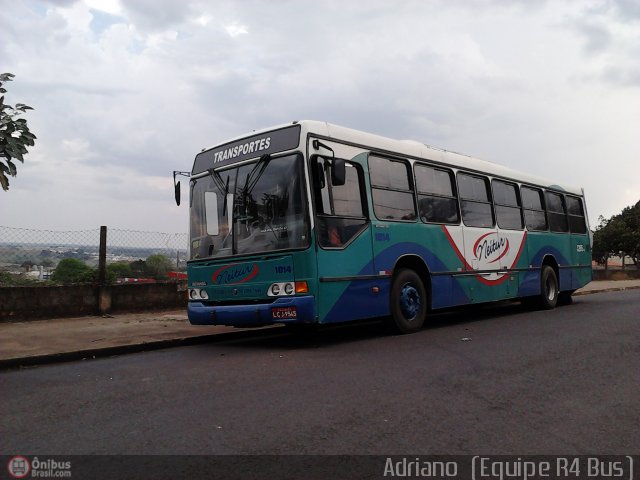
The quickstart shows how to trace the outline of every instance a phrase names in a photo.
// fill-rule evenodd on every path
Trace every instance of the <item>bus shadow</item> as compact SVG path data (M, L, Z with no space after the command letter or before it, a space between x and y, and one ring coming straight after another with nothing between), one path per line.
M257 331L255 335L224 342L225 346L232 347L255 349L269 349L290 350L320 348L345 343L350 343L392 336L402 336L391 332L381 318L370 320L331 325L313 326L306 328L295 328L279 327ZM511 316L515 317L533 312L533 309L518 302L510 302L504 302L458 307L428 314L426 324L418 334L428 331L464 324Z

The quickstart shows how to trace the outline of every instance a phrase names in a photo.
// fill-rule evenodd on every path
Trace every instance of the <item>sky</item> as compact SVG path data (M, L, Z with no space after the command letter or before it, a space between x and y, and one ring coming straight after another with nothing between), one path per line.
M0 191L0 226L67 231L100 227L174 233L187 232L189 207L174 205L172 170L190 171L195 156L202 149L254 130L305 119L320 120L399 139L409 139L471 155L584 189L592 229L600 216L609 217L640 200L640 2L636 0L583 1L499 0L309 0L218 1L170 0L0 0L0 71L17 75L7 86L6 103L25 103L35 108L25 116L38 139L6 192Z

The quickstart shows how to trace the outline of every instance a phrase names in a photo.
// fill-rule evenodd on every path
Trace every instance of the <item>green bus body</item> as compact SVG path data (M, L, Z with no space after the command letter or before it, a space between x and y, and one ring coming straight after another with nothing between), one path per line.
M201 152L194 163L190 197L191 218L190 259L188 263L189 317L192 324L255 326L282 323L324 324L388 316L400 332L414 331L422 325L426 311L449 307L519 298L534 299L549 309L591 281L591 246L583 191L559 185L488 162L410 142L392 140L320 122L305 121L256 133Z

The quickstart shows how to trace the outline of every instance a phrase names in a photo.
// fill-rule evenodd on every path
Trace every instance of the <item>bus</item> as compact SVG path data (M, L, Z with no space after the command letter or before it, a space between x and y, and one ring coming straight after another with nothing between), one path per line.
M516 171L504 166L408 140L395 140L319 121L297 121L238 137L198 153L191 169L189 195L190 224L188 274L188 317L191 324L253 327L274 324L326 324L380 318L399 334L420 331L431 312L451 307L515 299L547 309L571 302L573 292L591 281L591 242L583 190ZM176 185L176 200L180 202L179 181Z

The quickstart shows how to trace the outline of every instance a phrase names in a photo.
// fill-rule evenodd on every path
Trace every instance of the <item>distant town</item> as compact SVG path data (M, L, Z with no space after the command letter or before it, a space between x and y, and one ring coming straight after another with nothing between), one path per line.
M82 262L92 268L97 268L99 256L99 247L92 245L66 245L62 244L48 245L40 243L36 244L5 243L0 243L0 272L28 279L44 281L49 280L52 273L61 261L65 259L74 259ZM180 272L186 270L187 249L123 247L109 246L106 255L107 265L119 264L126 265L144 261L152 256L162 255L167 261L167 265L171 264L173 270Z

